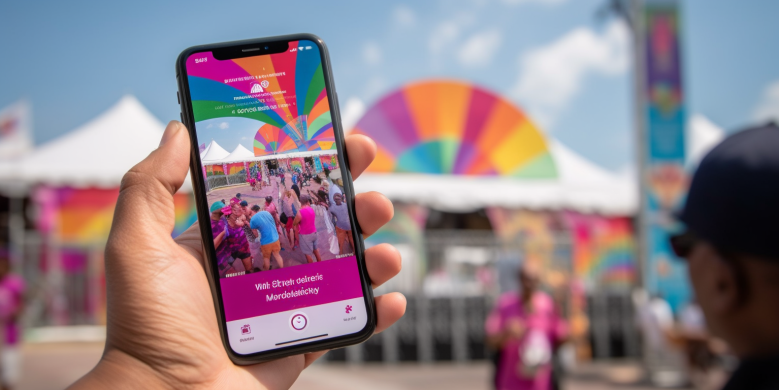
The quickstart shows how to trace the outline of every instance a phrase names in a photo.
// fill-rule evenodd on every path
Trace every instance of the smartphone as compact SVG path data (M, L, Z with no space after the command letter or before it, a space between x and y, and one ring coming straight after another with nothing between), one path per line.
M179 55L176 66L182 120L192 139L191 173L208 274L217 311L222 340L229 356L237 364L251 364L292 355L347 346L367 340L374 332L376 320L373 294L364 259L364 246L354 212L354 194L327 47L319 37L308 33L197 46L186 49Z

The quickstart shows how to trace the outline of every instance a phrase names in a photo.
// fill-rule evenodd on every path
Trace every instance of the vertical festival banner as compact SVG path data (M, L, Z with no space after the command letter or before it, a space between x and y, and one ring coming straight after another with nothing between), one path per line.
M641 177L644 200L643 205L644 258L643 283L649 293L658 295L667 300L675 311L689 300L690 294L685 265L675 257L668 241L669 234L677 228L672 214L681 207L688 187L688 176L685 170L685 133L686 113L682 81L681 40L679 3L675 0L645 0L643 8L643 76L644 126L645 130L642 145L645 151Z

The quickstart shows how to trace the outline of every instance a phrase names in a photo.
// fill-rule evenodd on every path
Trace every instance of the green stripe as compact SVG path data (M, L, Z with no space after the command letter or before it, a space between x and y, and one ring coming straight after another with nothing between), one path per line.
M320 64L314 73L307 92L304 108L304 114L309 115L313 108L317 98L325 87L323 73L322 69L322 65Z
M331 122L330 112L328 111L317 117L314 121L309 124L307 137L310 141L314 135L318 131L324 126Z

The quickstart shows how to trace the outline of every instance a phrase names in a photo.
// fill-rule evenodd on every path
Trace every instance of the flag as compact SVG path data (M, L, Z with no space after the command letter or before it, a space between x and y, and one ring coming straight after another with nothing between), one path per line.
M10 159L22 156L31 150L33 146L32 137L31 110L28 101L21 100L13 104L0 110L0 159Z

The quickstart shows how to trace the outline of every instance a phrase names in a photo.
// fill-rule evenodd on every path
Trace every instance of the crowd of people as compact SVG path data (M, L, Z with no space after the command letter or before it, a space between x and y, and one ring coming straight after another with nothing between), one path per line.
M302 167L279 167L268 171L268 179L278 185L279 196L267 195L260 204L251 204L239 193L228 200L222 199L210 203L212 237L217 256L220 276L224 277L263 271L298 264L294 259L299 251L307 263L323 261L322 250L336 256L353 253L354 243L348 209L339 179L331 179L331 172L325 167L321 173L317 173L315 168L307 164ZM258 177L250 187L253 191L264 188L261 174L258 170ZM320 234L323 226L327 234ZM306 187L319 187L316 191ZM323 235L327 241L322 240Z

